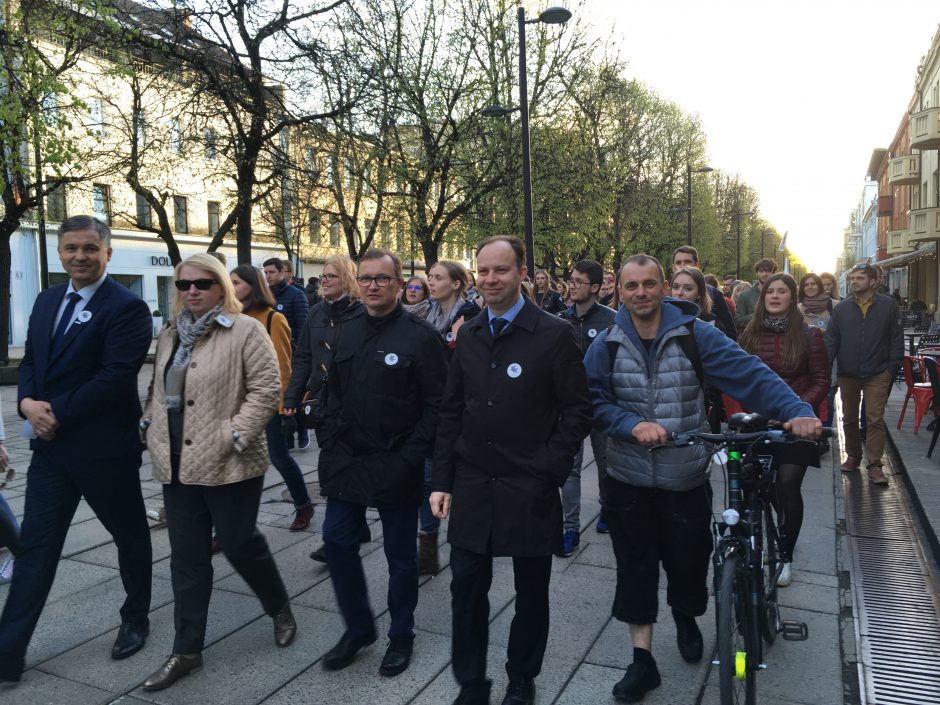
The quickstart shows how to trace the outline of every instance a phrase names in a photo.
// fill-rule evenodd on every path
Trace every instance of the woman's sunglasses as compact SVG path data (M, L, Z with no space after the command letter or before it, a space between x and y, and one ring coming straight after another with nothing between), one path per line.
M209 278L203 278L201 279L189 280L181 279L174 282L175 286L179 291L184 292L189 290L194 285L198 290L203 291L209 290L213 284L218 283L217 280Z

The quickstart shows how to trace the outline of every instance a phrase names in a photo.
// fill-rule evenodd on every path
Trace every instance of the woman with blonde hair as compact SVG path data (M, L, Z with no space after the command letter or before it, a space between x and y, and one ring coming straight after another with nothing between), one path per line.
M349 321L364 314L364 309L359 300L359 287L356 280L357 272L355 263L346 255L333 255L325 260L320 280L322 300L311 309L294 351L291 374L283 400L284 415L291 416L307 399L314 400L319 398L332 361L333 350L345 324ZM309 554L312 559L325 563L326 559L323 546ZM360 538L361 542L368 542L371 538L367 529ZM308 425L316 423L316 419L306 419Z
M154 478L162 483L171 551L171 580L174 596L175 640L171 657L142 684L146 691L162 690L201 666L213 576L211 546L213 524L223 553L258 597L266 613L274 620L274 643L281 648L292 643L297 629L283 582L266 542L256 525L264 475L269 464L264 430L277 409L279 381L276 353L263 325L244 315L227 271L215 257L197 253L176 266L174 317L158 335L153 378L141 425L152 460Z

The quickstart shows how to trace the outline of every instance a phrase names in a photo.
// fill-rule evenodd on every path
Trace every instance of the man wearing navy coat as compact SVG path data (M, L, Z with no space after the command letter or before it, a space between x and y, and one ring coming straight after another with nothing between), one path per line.
M105 272L111 253L109 227L90 216L73 216L60 225L57 252L70 281L39 293L29 321L25 353L19 371L18 408L33 452L27 476L24 518L13 579L0 622L0 681L15 682L21 678L26 650L51 587L71 519L83 496L116 542L122 583L127 595L121 610L121 626L110 655L115 659L126 658L143 648L149 629L152 549L139 480L142 446L136 429L141 412L136 380L152 339L152 321L146 304Z

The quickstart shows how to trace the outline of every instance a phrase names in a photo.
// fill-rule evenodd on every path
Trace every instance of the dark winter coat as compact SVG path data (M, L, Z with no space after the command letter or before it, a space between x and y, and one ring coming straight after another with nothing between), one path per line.
M450 544L478 554L521 556L549 555L559 546L562 534L562 514L558 488L569 475L575 454L591 426L591 408L584 368L568 323L541 310L528 299L513 322L494 340L487 315L482 313L461 328L457 346L451 362L435 447L432 489L453 494L448 533Z
M559 314L561 318L567 321L573 326L577 343L583 357L597 335L614 324L616 312L607 307L595 302L583 317L579 317L574 305Z
M838 375L857 378L870 377L887 371L894 375L900 369L904 353L904 341L898 306L892 297L880 294L875 294L865 317L852 296L841 301L834 307L825 335L825 339L830 359L837 361Z
M285 279L283 283L270 288L276 299L275 309L286 317L291 329L291 340L295 348L309 311L306 295L302 289L290 284Z
M757 347L752 353L757 356L788 385L801 400L811 405L817 414L823 400L827 398L830 385L830 365L822 333L817 329L807 326L809 345L795 368L784 368L783 363L783 344L784 334L765 330L761 334Z
M384 317L358 316L345 323L338 339L328 381L323 425L317 435L321 448L318 468L321 492L324 496L370 506L386 505L419 505L423 495L424 459L430 456L447 372L446 352L441 337L431 326L407 313L399 306Z

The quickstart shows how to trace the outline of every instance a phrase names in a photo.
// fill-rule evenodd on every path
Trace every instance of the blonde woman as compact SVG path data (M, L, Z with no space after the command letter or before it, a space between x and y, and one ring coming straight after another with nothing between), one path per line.
M364 314L364 308L358 299L359 293L355 263L348 256L336 255L326 258L320 280L323 300L311 309L298 341L292 362L292 371L283 402L285 416L294 414L306 398L318 397L330 365L337 338L348 321ZM314 560L325 563L326 559L322 545L309 556ZM371 538L367 529L359 539L367 543Z
M274 641L279 648L290 645L297 630L284 584L265 540L255 525L268 459L264 430L277 409L280 386L277 357L263 325L243 314L229 276L221 262L205 253L191 256L176 267L175 316L158 336L151 390L141 423L152 459L154 479L162 483L171 551L171 580L174 596L175 640L171 657L143 683L144 690L162 690L201 666L213 573L211 558L212 526L228 560L260 599L265 612L274 620Z

